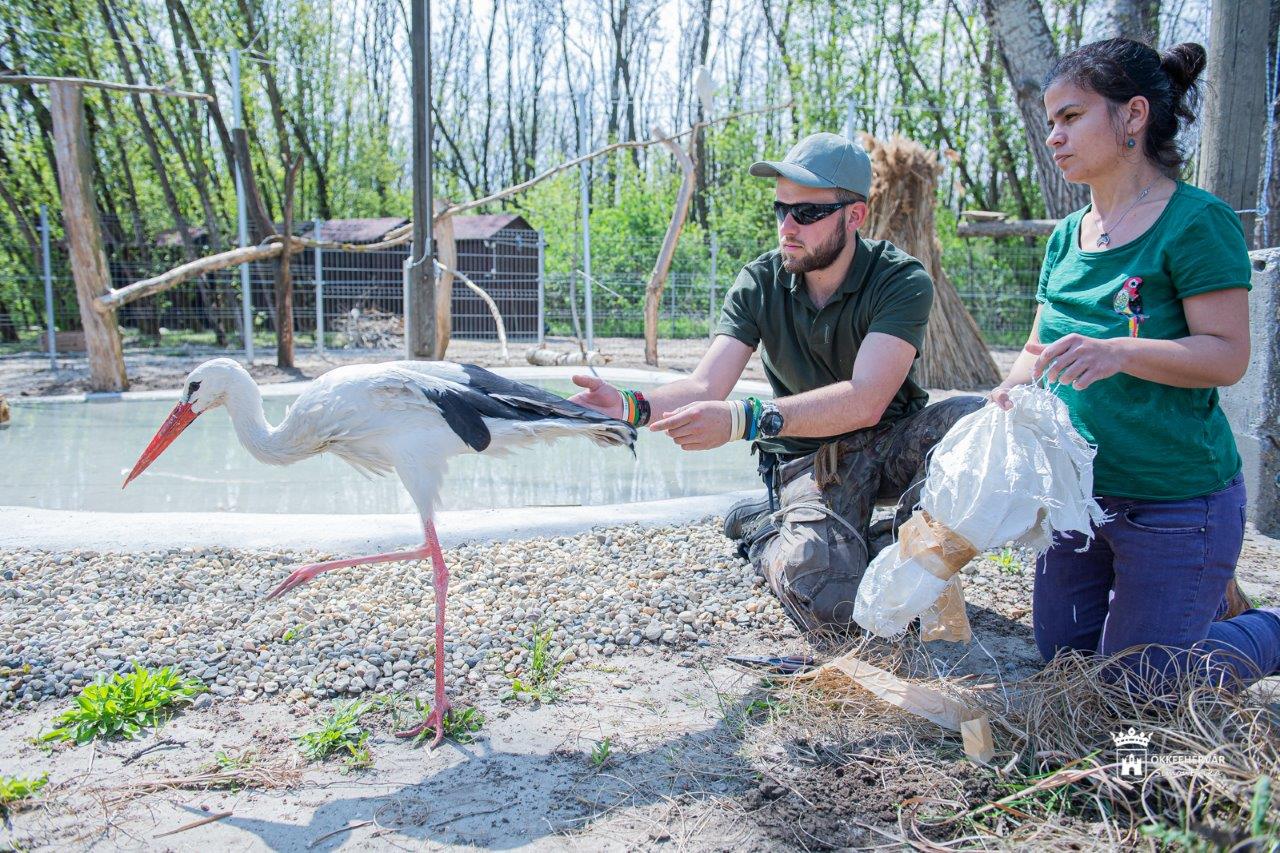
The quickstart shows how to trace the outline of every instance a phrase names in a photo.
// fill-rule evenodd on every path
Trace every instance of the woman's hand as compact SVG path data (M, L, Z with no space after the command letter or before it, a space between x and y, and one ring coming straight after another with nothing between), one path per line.
M994 389L986 395L987 400L992 403L1007 411L1012 408L1012 402L1010 398L1009 393L1014 386L1007 386L1002 384Z
M654 431L665 431L683 450L707 450L726 444L731 438L732 416L730 406L742 404L720 401L700 401L683 406L672 412L663 413L662 418L650 424L650 429Z
M588 390L580 392L569 398L569 402L577 404L614 418L622 418L622 397L616 388L598 377L583 375L574 375L572 379L573 383Z
M1033 377L1038 380L1042 375L1049 383L1058 382L1070 385L1077 390L1084 390L1097 381L1108 378L1123 371L1124 361L1120 348L1126 339L1098 339L1072 333L1044 346L1037 359L1033 369Z

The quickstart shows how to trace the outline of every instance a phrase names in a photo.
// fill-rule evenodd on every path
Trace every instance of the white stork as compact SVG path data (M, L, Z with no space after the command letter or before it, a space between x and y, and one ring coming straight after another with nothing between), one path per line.
M515 382L473 365L407 361L338 367L320 377L292 404L280 424L273 427L265 419L260 391L246 370L230 358L217 358L200 365L188 375L182 397L129 473L125 486L145 470L200 413L225 404L241 444L255 457L266 464L286 465L322 452L332 452L361 471L380 475L395 471L419 510L425 535L424 544L416 549L306 565L297 569L267 596L272 599L332 569L383 562L433 559L436 606L435 657L435 704L426 722L398 736L412 737L434 726L433 748L441 741L448 704L444 692L444 626L448 575L432 519L448 458L466 452L502 453L512 448L567 436L584 436L601 445L624 445L633 450L637 431L627 423L607 417L531 385Z

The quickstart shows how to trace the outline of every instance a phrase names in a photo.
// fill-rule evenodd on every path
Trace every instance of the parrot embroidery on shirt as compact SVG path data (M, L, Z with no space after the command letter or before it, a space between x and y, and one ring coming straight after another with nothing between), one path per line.
M1138 337L1140 324L1148 318L1142 311L1141 297L1139 290L1143 282L1142 278L1134 275L1125 280L1113 298L1113 310L1128 319L1129 337Z

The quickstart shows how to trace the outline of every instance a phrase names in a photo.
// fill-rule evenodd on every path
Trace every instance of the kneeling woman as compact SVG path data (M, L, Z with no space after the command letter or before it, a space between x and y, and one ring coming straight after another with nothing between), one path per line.
M1195 120L1186 103L1206 60L1202 46L1182 44L1162 55L1139 41L1113 39L1080 47L1060 60L1047 78L1044 99L1054 160L1068 181L1090 186L1091 204L1063 219L1050 238L1036 296L1040 304L1026 348L991 399L1008 407L1008 388L1044 377L1064 402L1081 434L1097 447L1094 490L1112 517L1085 551L1080 536L1061 539L1038 563L1034 586L1033 620L1037 646L1047 661L1063 648L1112 654L1137 645L1160 644L1141 657L1143 674L1163 680L1194 661L1209 661L1215 679L1245 685L1280 669L1280 609L1249 609L1227 620L1215 621L1242 548L1246 499L1239 455L1216 389L1239 381L1249 359L1248 290L1251 270L1240 220L1225 202L1176 178L1184 160L1176 139L1180 123Z

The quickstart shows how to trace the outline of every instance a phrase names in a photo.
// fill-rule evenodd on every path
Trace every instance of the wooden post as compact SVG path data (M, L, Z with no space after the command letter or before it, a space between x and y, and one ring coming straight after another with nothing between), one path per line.
M124 391L128 389L121 339L114 310L98 308L97 299L109 292L110 278L103 242L100 223L93 196L92 165L84 127L83 94L79 84L56 82L50 83L51 107L56 165L62 201L64 226L90 367L90 388L95 391Z
M1260 157L1259 141L1263 136L1267 105L1266 91L1267 39L1261 36L1269 31L1268 4L1265 0L1214 0L1211 14L1206 82L1206 99L1203 113L1197 184L1224 200L1236 210L1256 208ZM1252 234L1254 213L1241 215L1246 234ZM1256 37L1238 37L1239 33L1254 33Z
M644 311L645 361L650 366L658 366L657 338L660 303L665 282L688 211L695 185L695 165L690 155L675 142L664 138L663 143L675 156L682 169L682 181L669 225L653 271L646 287ZM656 137L666 137L663 132L654 128L653 132Z
M1248 370L1240 383L1219 390L1222 407L1230 422L1243 463L1249 516L1260 532L1270 536L1280 535L1280 248L1271 248L1252 252L1252 289L1249 295L1251 354Z
M442 213L449 208L448 200L440 199L434 202L435 218L432 235L436 256L441 266L440 276L435 286L435 312L436 318L434 359L444 360L450 340L452 327L451 317L454 271L458 265L453 216Z

